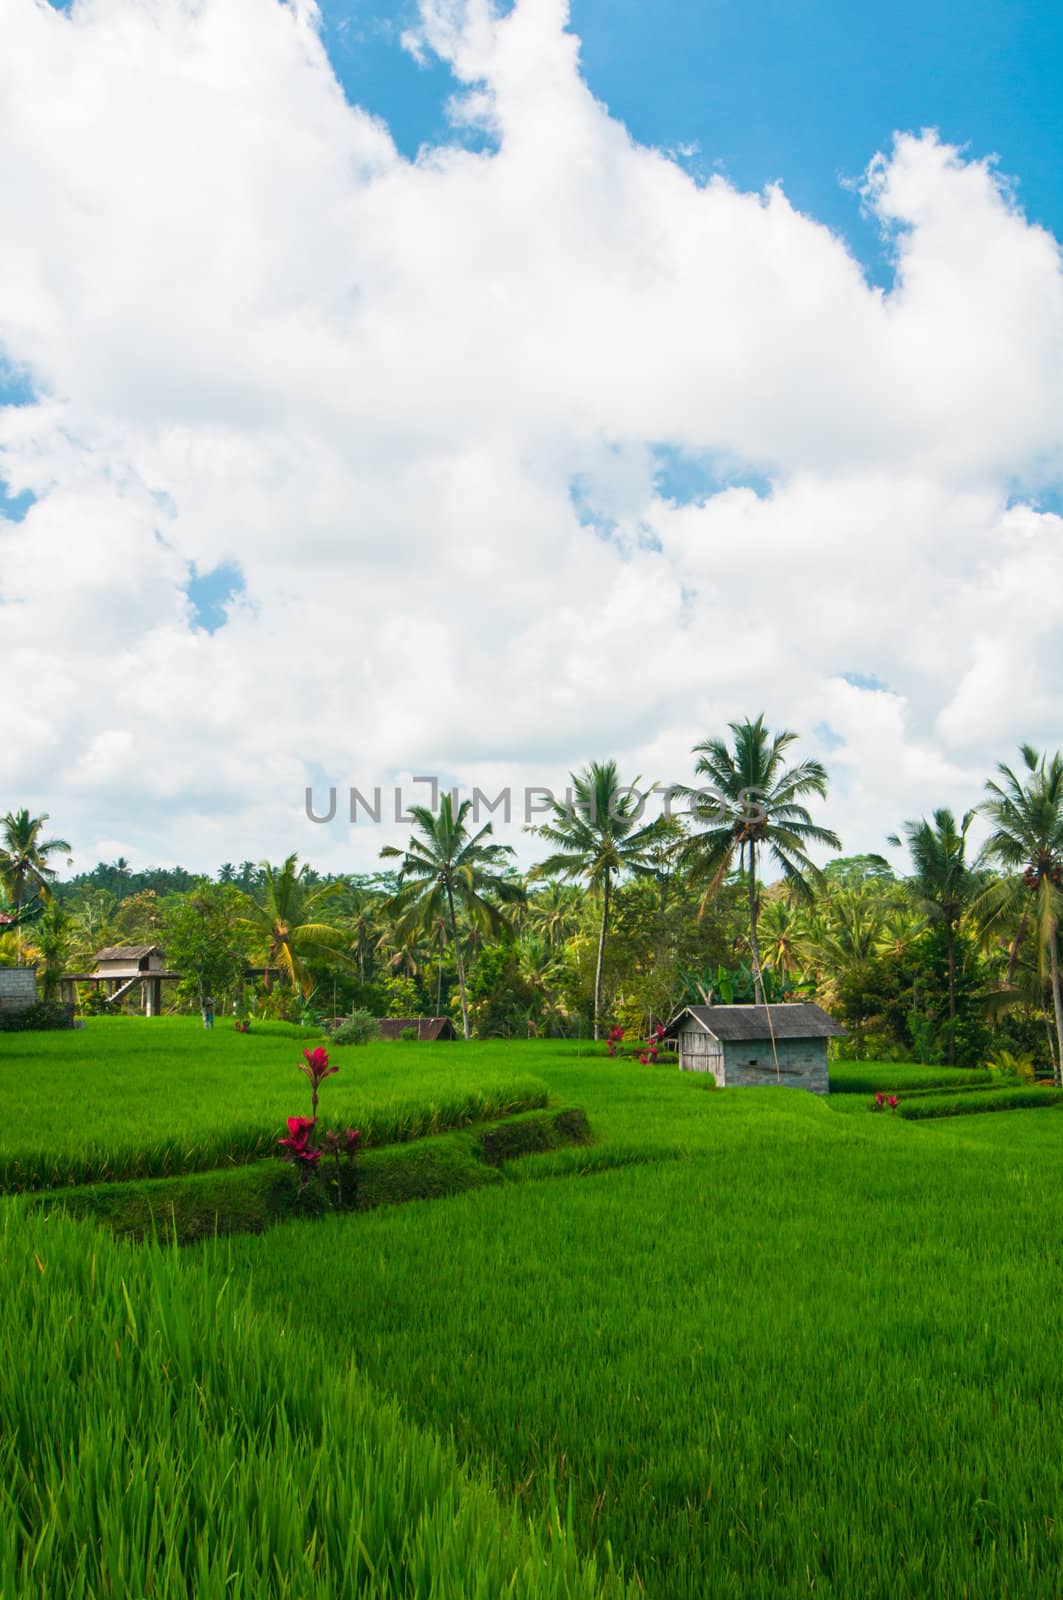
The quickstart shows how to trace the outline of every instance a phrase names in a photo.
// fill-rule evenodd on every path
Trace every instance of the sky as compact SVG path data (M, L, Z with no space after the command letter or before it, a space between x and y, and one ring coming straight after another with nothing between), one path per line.
M406 836L390 798L424 799L415 777L514 794L513 825L495 828L527 858L522 794L612 755L628 779L689 782L693 745L761 712L830 770L830 798L816 813L851 853L882 850L901 822L944 804L963 812L1021 740L1058 748L1063 576L1063 119L1059 99L1063 21L1048 4L897 4L886 14L840 4L438 0L289 0L0 0L0 187L5 225L0 261L0 810L27 805L73 843L78 867L113 858L197 868L299 852L324 870L373 870L380 847ZM385 795L381 825L346 820L349 786ZM338 788L333 822L306 818L307 785L319 814Z

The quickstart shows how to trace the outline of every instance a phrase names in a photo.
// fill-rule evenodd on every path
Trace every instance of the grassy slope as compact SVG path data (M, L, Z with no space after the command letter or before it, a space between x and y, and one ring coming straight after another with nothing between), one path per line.
M437 1199L504 1181L502 1166L511 1174L526 1154L587 1142L591 1137L585 1114L577 1108L554 1107L518 1114L499 1123L469 1126L456 1131L367 1151L358 1158L356 1178L342 1162L339 1194L333 1188L337 1171L326 1158L324 1173L327 1195L316 1182L303 1194L292 1166L270 1158L240 1166L163 1178L67 1187L25 1197L29 1206L97 1219L123 1238L161 1238L184 1243L234 1233L255 1233L299 1215L319 1215L331 1206L360 1211L420 1199Z
M539 1510L556 1489L572 1493L583 1546L610 1544L658 1600L795 1596L1055 1596L1063 1549L1057 1513L1063 1474L1055 1444L1063 1385L1055 1348L1063 1242L1057 1194L1063 1115L974 1118L929 1132L893 1118L843 1117L800 1091L711 1092L674 1072L584 1061L558 1050L534 1064L559 1098L585 1105L602 1140L598 1149L532 1158L532 1172L591 1171L587 1180L497 1188L446 1204L280 1229L268 1241L236 1240L228 1257L262 1300L329 1332L417 1420L454 1433L463 1451ZM987 1138L979 1123L1007 1125Z
M100 1019L75 1032L0 1035L0 1189L15 1190L207 1169L273 1152L286 1115L309 1112L309 1090L297 1067L308 1040L304 1031L274 1027L244 1036L220 1026L208 1034L194 1018ZM369 1145L409 1138L543 1104L545 1089L510 1053L496 1049L488 1065L448 1046L393 1043L333 1049L332 1060L341 1069L322 1086L321 1111L325 1123L356 1122Z

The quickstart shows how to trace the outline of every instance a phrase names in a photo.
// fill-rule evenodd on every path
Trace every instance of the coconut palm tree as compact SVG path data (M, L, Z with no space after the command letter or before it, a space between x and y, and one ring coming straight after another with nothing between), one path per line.
M379 921L381 897L359 887L352 890L348 899L348 912L337 921L349 941L348 947L353 954L358 966L360 983L364 986L366 979L366 960L377 946L381 936Z
M517 968L520 979L538 1000L539 1020L549 1020L560 1013L557 1001L557 989L565 973L565 953L543 933L538 934L526 933L516 946Z
M960 922L975 896L980 880L966 858L967 835L974 816L973 812L965 813L958 827L953 812L947 808L940 808L933 813L933 819L908 820L902 827L915 871L912 886L916 903L928 921L939 923L945 934L949 1001L948 1064L954 1065L956 1014L956 943ZM889 835L889 843L899 847L903 841L896 835Z
M763 938L765 965L785 979L791 979L804 968L809 928L806 908L794 902L790 894L784 893L768 898L762 908L758 923L758 937Z
M321 909L340 891L341 884L334 882L312 891L307 888L307 866L297 867L298 855L290 854L279 869L266 862L260 863L261 880L257 898L242 892L240 896L243 914L234 919L236 926L247 928L257 935L265 948L267 965L279 966L293 988L298 986L305 998L314 986L305 969L305 958L314 956L345 960L343 931L320 918Z
M581 896L576 886L553 881L528 895L526 921L529 933L540 937L551 947L562 946L579 925Z
M746 880L750 940L757 1003L764 1004L758 931L759 901L758 870L765 856L775 864L798 900L810 902L823 874L806 853L814 845L839 850L842 844L833 832L814 824L802 800L811 794L826 799L828 778L824 767L814 759L787 768L784 757L798 735L788 730L771 735L761 714L755 721L728 724L734 741L732 750L723 738L715 737L693 747L700 788L677 791L690 797L692 820L702 828L683 847L683 859L708 876L702 907L736 865Z
M978 809L993 829L982 850L982 860L1004 868L1010 875L989 885L975 903L972 914L987 935L1014 920L1008 978L1013 977L1021 946L1032 937L1036 942L1039 970L1051 987L1056 1034L1055 1082L1063 1084L1063 999L1059 955L1060 918L1063 911L1063 756L1058 751L1050 758L1024 743L1020 748L1026 773L1020 776L1002 762L997 768L1001 781L987 781L987 798Z
M556 847L554 853L531 870L532 879L556 877L584 880L600 900L601 906L593 1001L593 1037L600 1039L602 979L613 882L621 873L649 874L655 870L654 852L667 832L664 817L638 828L645 797L636 795L638 779L630 786L621 786L615 760L591 764L579 774L570 774L573 799L571 806L555 802L552 821L528 830Z
M57 876L56 870L49 865L48 857L63 852L69 858L72 846L65 840L58 838L46 839L41 835L50 815L46 813L34 818L25 807L16 812L10 812L0 819L0 876L15 908L17 960L21 962L22 941L21 926L21 911L27 899L35 896L45 903L52 898L52 886Z
M410 808L416 828L405 850L389 845L380 851L381 859L398 859L398 887L388 908L396 918L395 929L400 938L418 930L431 934L440 916L444 917L457 968L464 1037L471 1037L464 960L458 926L459 907L472 926L495 936L509 929L500 905L516 904L524 897L521 883L506 871L513 848L489 841L494 829L490 822L471 836L465 823L473 802L462 801L455 812L451 794L441 796L438 815L421 805Z

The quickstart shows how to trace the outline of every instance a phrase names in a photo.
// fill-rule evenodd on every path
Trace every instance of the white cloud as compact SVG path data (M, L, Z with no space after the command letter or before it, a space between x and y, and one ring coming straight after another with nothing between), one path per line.
M851 849L873 849L906 815L976 800L982 775L1021 738L1058 743L1060 519L1010 501L1058 485L1063 474L1063 275L1056 240L1027 222L991 164L922 134L870 160L864 198L897 250L893 291L870 287L842 240L793 208L780 188L748 195L636 144L586 89L561 0L523 0L501 21L485 0L426 0L408 47L450 63L464 117L490 130L492 149L435 148L405 162L378 121L343 102L306 0L77 0L68 16L37 0L4 0L5 49L0 60L0 185L17 223L0 254L0 355L33 377L41 403L0 412L0 475L40 498L21 524L0 524L0 615L11 694L0 703L5 803L43 806L86 858L97 840L126 840L125 854L202 865L298 848L331 866L370 864L385 830L313 827L301 814L306 781L387 785L395 772L454 772L469 783L561 781L568 766L610 753L650 778L685 779L691 743L748 713L803 730L837 775L828 817ZM770 493L734 487L681 507L653 492L653 449L666 442L770 479ZM183 585L222 562L238 562L248 585L215 635L196 630ZM878 677L888 692L856 689L845 673Z

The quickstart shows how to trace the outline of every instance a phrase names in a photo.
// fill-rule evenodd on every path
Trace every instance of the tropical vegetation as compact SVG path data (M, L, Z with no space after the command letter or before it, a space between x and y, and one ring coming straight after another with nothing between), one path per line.
M384 850L377 872L322 875L292 853L281 864L225 863L211 881L175 867L136 869L122 858L62 880L56 865L68 842L46 835L47 817L21 808L7 813L0 867L0 962L37 964L41 1000L57 999L64 975L92 973L96 951L107 945L158 943L182 981L163 990L166 1010L196 1010L209 993L226 1016L333 1024L357 1011L376 1017L449 1016L465 1037L602 1037L616 1025L643 1039L682 1003L817 999L846 1026L838 1054L980 1067L1008 1051L1060 1082L1063 1036L1060 912L1063 908L1063 756L1023 747L1017 767L1003 763L962 816L945 805L903 820L885 843L908 851L898 869L882 854L844 855L823 811L830 802L829 775L820 762L800 758L792 730L771 731L762 716L738 722L694 747L692 781L660 815L653 811L655 784L625 780L615 760L592 761L571 776L571 793L527 838L542 853L521 872L514 850L471 821L470 803L444 794L435 810L415 807L409 840ZM81 1014L115 1008L86 982L74 991ZM135 990L118 1008L136 1006Z

